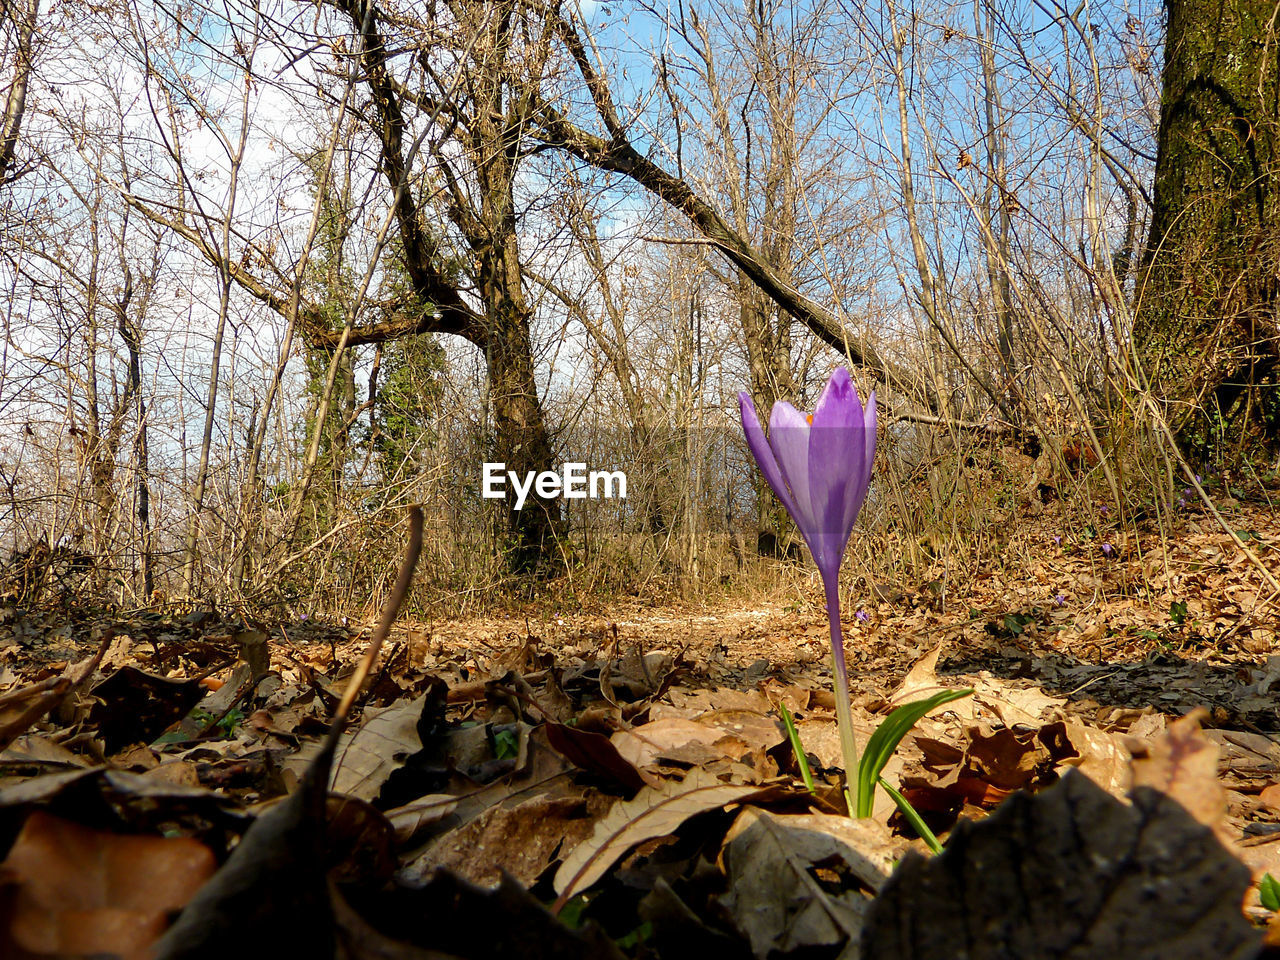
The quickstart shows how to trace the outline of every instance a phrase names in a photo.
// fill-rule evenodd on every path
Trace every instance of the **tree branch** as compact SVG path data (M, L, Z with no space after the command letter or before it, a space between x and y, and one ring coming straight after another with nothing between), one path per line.
M560 17L558 30L585 81L609 140L581 129L551 104L540 100L536 107L534 136L599 169L625 176L684 214L705 237L767 296L831 347L848 355L851 361L870 370L878 379L909 396L921 398L930 410L939 410L938 399L929 385L881 356L874 347L851 337L839 318L823 306L802 293L739 232L733 229L713 206L702 197L684 179L674 175L636 150L629 140L605 82L593 66L580 36L572 24Z

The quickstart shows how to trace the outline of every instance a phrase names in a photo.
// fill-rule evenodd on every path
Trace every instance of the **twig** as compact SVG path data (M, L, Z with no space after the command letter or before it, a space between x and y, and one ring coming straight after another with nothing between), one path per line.
M421 551L423 536L423 513L420 505L409 506L409 542L394 586L364 657L359 664L347 685L334 717L330 735L335 738L347 720L355 701L376 660L379 651L409 591L414 570Z
M78 695L82 690L86 690L116 635L115 628L109 626L102 632L97 650L78 678L72 681L51 710L59 720L71 721L72 699Z
M691 238L651 235L644 235L638 238L644 241L672 245L710 246L723 249L725 245L719 241L702 237Z
M88 683L96 671L116 635L115 627L107 627L100 638L98 648L78 679L74 680L72 686L68 692L69 696L84 688Z
M1117 675L1123 671L1116 671L1100 674L1088 679L1083 683L1065 694L1068 698L1097 682Z
M909 412L893 413L885 418L889 423L906 422L930 426L938 426L963 432L984 434L995 437L1009 437L1023 444L1030 442L1043 443L1043 439L1039 433L1033 429L1001 421L983 422L968 421L907 411Z
M619 654L620 643L617 625L611 623L613 638L609 653L605 657L600 671L599 686L602 697L614 708L621 710L620 706L613 695L610 680L613 658Z

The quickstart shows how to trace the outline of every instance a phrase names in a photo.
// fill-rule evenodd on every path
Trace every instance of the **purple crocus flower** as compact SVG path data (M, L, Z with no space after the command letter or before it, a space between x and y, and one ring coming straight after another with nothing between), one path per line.
M855 618L860 622L865 623L870 621L870 617L864 610L860 609L855 614Z
M1056 546L1061 546L1062 539L1061 535L1056 535L1051 538Z
M841 366L831 376L810 416L785 401L773 404L767 439L748 393L740 392L740 407L746 440L767 482L799 528L824 582L831 636L837 711L847 777L855 775L857 758L848 693L848 681L840 623L838 576L843 554L869 486L876 443L876 403L873 391L864 407L847 370Z
M1066 596L1060 593L1054 597L1055 605L1059 607L1063 606L1066 600Z
M747 443L771 489L783 504L801 532L831 596L847 542L869 486L876 441L876 403L873 391L864 409L846 368L835 370L819 398L813 413L808 416L787 402L776 403L771 411L769 437L763 432L752 400L745 391L739 396Z
M1101 547L1102 552L1109 558L1113 555L1114 550L1113 546L1109 543L1104 543Z

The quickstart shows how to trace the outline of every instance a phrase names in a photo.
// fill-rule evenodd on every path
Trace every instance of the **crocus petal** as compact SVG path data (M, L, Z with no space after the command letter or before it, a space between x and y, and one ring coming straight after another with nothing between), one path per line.
M764 434L753 401L747 392L743 391L740 395L740 408L745 436L749 447L767 483L784 507L793 518L798 515L797 507L777 462L773 450Z
M833 372L818 399L813 414L814 425L852 425L854 421L849 420L846 416L851 398L858 402L859 419L855 422L860 425L861 405L857 398L856 388L846 368L840 367Z
M813 551L816 545L812 538L817 531L817 521L811 498L809 463L810 429L807 416L786 401L774 403L771 415L768 441L773 450L779 467L793 498L794 509L787 507Z
M866 446L864 413L857 391L845 369L840 367L831 377L815 409L810 444L811 478L821 477L826 492L818 490L818 479L811 479L811 492L816 512L821 505L827 515L829 532L842 534L846 541L864 497L867 474L865 458Z
M823 541L821 556L815 555L815 561L824 573L836 573L858 512L864 500L869 476L866 458L868 445L863 407L846 369L839 367L831 377L818 402L813 415L809 451L810 496Z

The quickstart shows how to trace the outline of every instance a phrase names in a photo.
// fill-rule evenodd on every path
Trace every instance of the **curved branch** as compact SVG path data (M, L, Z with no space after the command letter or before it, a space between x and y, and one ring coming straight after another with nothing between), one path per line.
M456 303L447 305L435 304L435 310L420 310L414 315L404 312L411 304L406 301L386 301L376 305L385 313L392 315L391 319L375 323L351 327L345 341L347 347L391 341L408 335L433 333L459 336L484 349L486 342L486 327L481 319L455 292ZM222 255L205 237L185 223L162 215L143 199L122 191L122 195L128 204L148 219L184 238L213 266L226 274L252 297L286 318L289 313L289 296L274 289L239 263L227 263ZM331 350L336 348L343 335L342 329L331 329L326 318L313 306L299 302L297 320L308 342L315 346Z
M814 335L907 396L920 397L928 408L937 412L940 404L932 388L907 370L885 359L872 345L855 340L836 315L795 288L791 282L684 179L674 175L635 149L627 135L606 83L596 69L573 23L558 17L558 31L585 82L608 139L583 130L552 105L540 100L536 105L536 136L544 143L559 148L591 166L627 177L685 215L693 225L769 298L812 331Z

